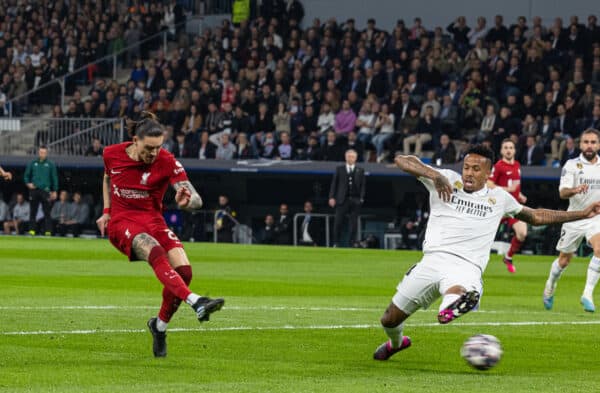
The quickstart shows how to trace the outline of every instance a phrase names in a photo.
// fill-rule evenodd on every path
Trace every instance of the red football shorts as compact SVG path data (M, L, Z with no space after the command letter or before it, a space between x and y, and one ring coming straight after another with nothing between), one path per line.
M506 217L501 220L501 223L505 223L509 228L513 228L511 227L516 223L520 221L516 218L515 218Z
M135 219L127 217L120 217L110 220L108 226L108 233L109 239L113 246L124 254L128 256L130 261L140 260L132 250L132 243L134 238L141 233L145 233L153 237L167 252L172 249L177 247L184 248L181 242L178 238L167 226L162 216L135 215Z

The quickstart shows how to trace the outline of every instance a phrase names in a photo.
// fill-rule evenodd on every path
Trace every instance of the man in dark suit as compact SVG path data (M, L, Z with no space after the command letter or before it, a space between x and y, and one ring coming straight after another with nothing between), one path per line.
M280 214L275 223L275 243L282 245L292 245L292 232L293 228L292 223L292 218L289 214L288 204L282 203L280 206L279 212Z
M364 169L356 166L357 154L355 150L350 149L345 152L345 165L337 167L331 185L329 195L329 204L332 208L335 207L335 215L333 239L334 247L339 245L341 230L345 216L349 214L350 224L350 242L352 246L356 243L357 224L357 220L360 207L364 201L365 189L365 176Z
M543 148L536 144L535 136L529 135L526 140L526 144L523 148L520 155L519 160L522 166L539 166L544 165L545 156Z
M321 225L319 224L324 224L324 222L318 220L312 215L313 207L312 202L306 201L304 204L304 217L300 223L298 235L298 244L302 245L315 246L322 244L321 239Z

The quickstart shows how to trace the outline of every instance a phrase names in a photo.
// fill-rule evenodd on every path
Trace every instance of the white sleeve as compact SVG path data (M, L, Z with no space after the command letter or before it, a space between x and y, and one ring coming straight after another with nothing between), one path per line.
M560 181L559 186L559 190L566 188L570 188L575 187L576 169L572 162L568 161L564 166L561 173Z
M520 213L523 208L523 204L522 206L514 197L504 190L501 191L505 194L504 201L505 199L504 208L504 215L506 216L513 217Z

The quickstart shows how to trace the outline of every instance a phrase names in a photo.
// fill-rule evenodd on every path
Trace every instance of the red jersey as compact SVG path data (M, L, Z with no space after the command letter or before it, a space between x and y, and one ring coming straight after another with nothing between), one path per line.
M517 201L521 190L521 174L520 163L516 160L511 164L501 159L493 167L489 180L493 181L497 186L504 187L509 187L516 184L516 190L510 193Z
M174 157L171 153L161 148L153 164L147 164L141 161L134 161L127 155L126 148L133 142L126 142L109 146L104 149L103 156L106 175L110 177L111 191L111 215L113 219L121 215L129 215L143 213L162 216L162 202L168 185L187 180L187 176L183 167Z

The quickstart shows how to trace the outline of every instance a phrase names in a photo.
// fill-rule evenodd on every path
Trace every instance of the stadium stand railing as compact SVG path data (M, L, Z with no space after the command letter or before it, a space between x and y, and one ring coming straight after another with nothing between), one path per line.
M65 96L68 96L66 86L71 81L78 85L85 85L84 81L88 78L88 70L91 68L95 69L97 73L109 76L113 79L117 79L118 75L119 66L128 53L143 53L139 50L145 45L155 45L155 49L162 48L167 54L168 50L168 39L169 31L165 30L139 41L133 45L128 46L115 53L110 54L85 65L69 73L63 75L26 92L20 95L13 97L5 103L6 113L9 118L21 116L22 111L27 108L32 103L52 105L59 104L63 109L65 106ZM202 19L202 17L196 16L174 26L176 29L182 27L196 20ZM58 98L55 94L59 92Z
M18 118L0 119L0 137L2 141L0 148L0 155L25 155L33 153L36 147L45 145L52 149L53 154L58 154L68 156L80 156L85 155L86 151L92 144L94 138L98 138L103 146L121 142L124 138L124 120L120 118L25 118Z

